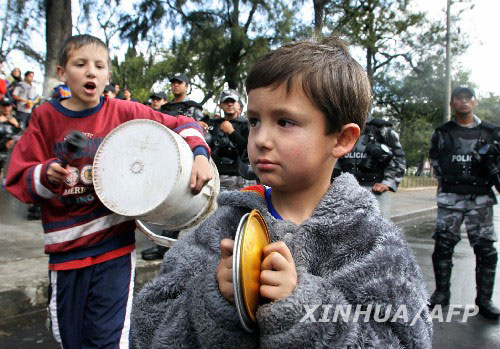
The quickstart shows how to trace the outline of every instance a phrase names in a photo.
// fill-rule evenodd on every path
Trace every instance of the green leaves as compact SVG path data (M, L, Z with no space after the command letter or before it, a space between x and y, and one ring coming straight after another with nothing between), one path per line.
M142 0L138 6L141 11L135 15L123 17L122 37L126 38L133 44L141 39L151 40L151 32L157 33L156 38L160 37L163 27L170 26L176 28L176 33L170 45L170 54L177 57L172 66L173 71L185 71L194 83L203 82L197 86L205 92L204 102L213 95L217 95L226 87L233 88L242 91L246 72L258 57L269 50L272 45L278 45L291 39L297 20L294 16L298 11L293 4L282 0L271 2L259 0L248 0L216 1L194 0L176 1Z

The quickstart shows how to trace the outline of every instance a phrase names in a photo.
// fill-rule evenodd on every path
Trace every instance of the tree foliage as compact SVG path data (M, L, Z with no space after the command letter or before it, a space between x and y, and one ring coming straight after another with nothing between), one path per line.
M43 18L43 2L32 0L7 0L0 14L0 59L5 60L12 51L20 51L28 58L32 59L38 63L43 64L43 55L37 47L33 47L33 34L36 33L43 37L43 35L40 30L40 23L36 21L40 18Z
M128 88L132 93L134 98L142 102L146 101L150 96L153 85L158 81L167 79L172 70L173 58L165 55L155 63L154 56L146 57L142 54L137 52L134 48L128 48L124 61L120 63L116 57L112 61L112 81L119 84L123 88Z
M121 8L121 0L83 0L78 2L80 7L77 18L75 20L75 29L79 34L93 32L104 41L104 42L111 50L113 49L112 40L120 31L122 26L119 20L124 13Z
M490 122L500 126L500 96L496 95L490 92L488 95L478 100L478 104L475 109L475 113L482 119Z
M260 56L274 46L290 40L294 37L297 11L295 4L280 0L271 2L259 0L232 0L204 1L143 0L136 8L137 15L127 15L122 18L122 37L134 43L140 40L147 40L153 46L162 42L162 28L168 25L173 30L179 31L179 25L182 29L176 35L170 46L172 55L177 58L173 66L173 72L186 72L191 78L192 82L205 92L204 102L221 91L226 85L230 88L242 90L245 74L251 64Z
M427 157L431 133L442 121L445 103L444 98L445 81L444 64L445 22L429 21L424 13L412 10L411 5L416 1L404 0L333 0L324 7L326 24L329 32L337 32L344 36L356 47L362 51L362 56L369 76L372 82L373 96L373 115L393 121L401 137L401 141L407 157L408 166L421 166ZM467 37L455 30L452 34L452 54L456 56L465 52L468 43ZM455 67L453 86L460 84L469 84L469 75L459 67ZM458 23L460 12L452 19Z
M414 29L424 21L424 13L412 11L409 6L410 0L337 0L330 2L329 6L325 9L328 26L331 31L340 33L346 36L352 44L361 47L364 52L366 70L372 84L376 84L375 74L381 70L398 58L409 59L409 53L411 49L411 38Z

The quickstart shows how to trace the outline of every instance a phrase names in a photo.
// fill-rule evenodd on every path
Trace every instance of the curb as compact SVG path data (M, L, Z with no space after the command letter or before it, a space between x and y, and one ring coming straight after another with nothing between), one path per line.
M46 272L46 276L38 278L28 286L18 286L17 288L0 291L0 323L7 321L30 312L42 310L48 305L48 277ZM135 291L139 289L147 282L153 279L158 272L161 264L161 260L147 262L139 261L140 255L137 261L136 272Z
M399 226L404 226L417 220L420 220L424 218L431 218L436 216L437 212L437 206L433 206L435 207L425 209L391 217L391 219L393 223Z

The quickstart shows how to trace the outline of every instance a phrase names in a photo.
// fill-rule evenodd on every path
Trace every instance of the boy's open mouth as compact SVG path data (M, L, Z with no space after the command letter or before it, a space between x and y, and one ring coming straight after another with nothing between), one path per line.
M87 82L84 86L84 88L90 92L93 92L96 88L96 84L92 82Z

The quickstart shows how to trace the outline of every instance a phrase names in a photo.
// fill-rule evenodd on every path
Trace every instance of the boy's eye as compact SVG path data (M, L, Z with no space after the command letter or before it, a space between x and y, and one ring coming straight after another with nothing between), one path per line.
M295 123L289 120L285 119L279 119L278 122L277 122L280 127L290 127L295 125Z
M250 127L254 127L258 124L259 120L255 118L249 118L249 123Z

